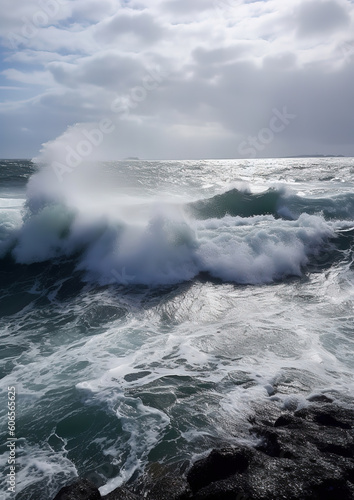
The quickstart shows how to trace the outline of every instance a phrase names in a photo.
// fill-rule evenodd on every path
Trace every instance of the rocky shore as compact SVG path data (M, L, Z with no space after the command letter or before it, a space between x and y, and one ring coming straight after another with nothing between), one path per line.
M250 418L250 433L258 440L255 447L248 446L226 447L212 450L209 455L187 466L177 466L172 469L159 464L152 464L141 479L135 484L118 488L106 496L101 496L99 490L91 483L84 479L79 479L59 491L54 500L193 500L293 500L297 499L332 500L354 500L354 410L351 404L338 405L326 396L314 397L308 407L293 411L282 411L275 402L271 401L256 410Z

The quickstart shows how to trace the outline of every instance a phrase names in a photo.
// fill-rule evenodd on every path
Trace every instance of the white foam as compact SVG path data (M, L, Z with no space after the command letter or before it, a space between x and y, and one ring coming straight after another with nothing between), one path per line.
M0 196L0 210L3 211L7 209L9 209L14 210L12 209L18 210L22 209L23 206L26 200L25 199L17 198L1 198Z
M61 481L65 483L69 481L72 477L78 476L78 472L75 466L66 456L66 451L53 453L53 451L47 444L39 446L32 443L30 444L25 440L18 440L16 443L16 495L20 495L30 483L32 485L38 484L44 498L54 498L62 484L57 482L58 477L61 476ZM0 457L0 465L3 471L9 470L6 461L6 453ZM5 492L8 485L5 485L6 476L3 473L3 482L2 487Z
M318 254L334 233L332 226L321 217L302 214L297 221L277 220L270 216L260 216L248 218L230 217L200 221L189 219L178 209L160 201L150 205L145 211L143 220L133 223L127 223L120 214L99 212L93 219L76 207L68 207L62 203L46 206L27 220L19 232L13 253L18 263L40 262L59 256L67 256L85 248L78 262L78 269L84 271L86 280L106 284L114 283L159 285L188 281L203 271L224 280L250 284L267 283L292 275L300 276L311 255Z

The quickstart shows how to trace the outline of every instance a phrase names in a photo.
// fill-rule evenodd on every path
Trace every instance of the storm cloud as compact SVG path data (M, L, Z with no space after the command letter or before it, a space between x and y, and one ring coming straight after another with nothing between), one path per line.
M59 136L66 137L73 126L88 129L105 118L115 125L94 153L97 158L117 159L132 155L147 158L244 158L252 150L259 156L284 156L304 154L340 154L354 156L353 130L354 76L354 3L346 0L274 0L262 1L230 0L130 0L44 0L37 2L18 0L14 10L11 0L4 0L1 22L1 93L0 113L3 126L0 142L0 156L5 157L31 157L37 154L42 144ZM293 118L286 123L276 122L274 117L285 109ZM261 138L261 148L251 145Z

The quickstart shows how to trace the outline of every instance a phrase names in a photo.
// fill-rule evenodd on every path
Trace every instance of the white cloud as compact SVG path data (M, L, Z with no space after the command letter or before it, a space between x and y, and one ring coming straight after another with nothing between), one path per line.
M35 119L38 129L29 156L38 149L39 144L76 122L99 122L103 116L110 116L116 125L116 132L105 143L102 155L143 156L155 157L180 156L237 156L237 145L249 134L254 134L268 123L274 107L288 106L299 118L267 148L266 155L308 152L311 143L322 146L324 153L354 151L349 131L354 125L348 104L353 101L354 42L353 35L354 5L347 0L274 0L249 2L241 0L136 0L61 0L57 10L53 0L44 0L40 3L17 0L18 8L11 10L11 0L4 0L6 8L0 26L5 55L2 70L2 91L6 93L5 104L0 107L15 130L28 126L19 121ZM51 4L53 13L42 26L36 26L32 36L24 36L25 19L31 24L40 9L49 11ZM23 39L16 49L8 49L8 33L16 34ZM9 130L3 138L7 150L18 147L18 141L9 137ZM158 68L170 75L151 80L150 72ZM26 85L26 93L5 91L19 83ZM114 102L126 107L129 113L112 110Z
M3 71L2 73L8 80L13 81L19 82L31 85L36 85L41 86L45 85L50 86L54 84L54 80L51 77L47 72L39 71L23 72L16 69L11 68Z
M136 56L132 55L130 57L121 55L114 51L108 51L99 53L81 60L74 64L62 63L52 63L47 66L57 82L71 88L76 88L80 86L93 85L106 89L114 89L118 91L127 88L137 82L142 71L143 67Z
M155 21L152 15L146 12L120 10L118 13L98 25L94 35L96 39L106 44L111 44L113 43L122 44L126 47L131 44L136 46L140 43L140 49L148 44L152 44L158 42L166 33L161 24Z
M301 3L296 11L294 20L296 24L296 29L298 37L311 36L326 35L344 28L350 24L350 16L346 5L334 0L309 0L306 2Z

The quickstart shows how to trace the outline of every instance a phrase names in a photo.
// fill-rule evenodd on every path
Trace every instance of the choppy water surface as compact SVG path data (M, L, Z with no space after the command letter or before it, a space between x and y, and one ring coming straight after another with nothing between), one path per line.
M353 395L353 310L354 160L341 158L283 160L151 162L139 160L83 166L59 179L50 168L40 170L27 161L0 161L0 308L1 438L6 442L7 387L14 385L17 391L17 500L48 499L75 474L93 479L103 495L129 479L134 480L149 462L169 463L189 459L223 441L249 440L247 417L255 405L271 397L287 408L305 405L310 394L325 393L344 403L347 396ZM8 452L4 446L0 464L5 471Z

